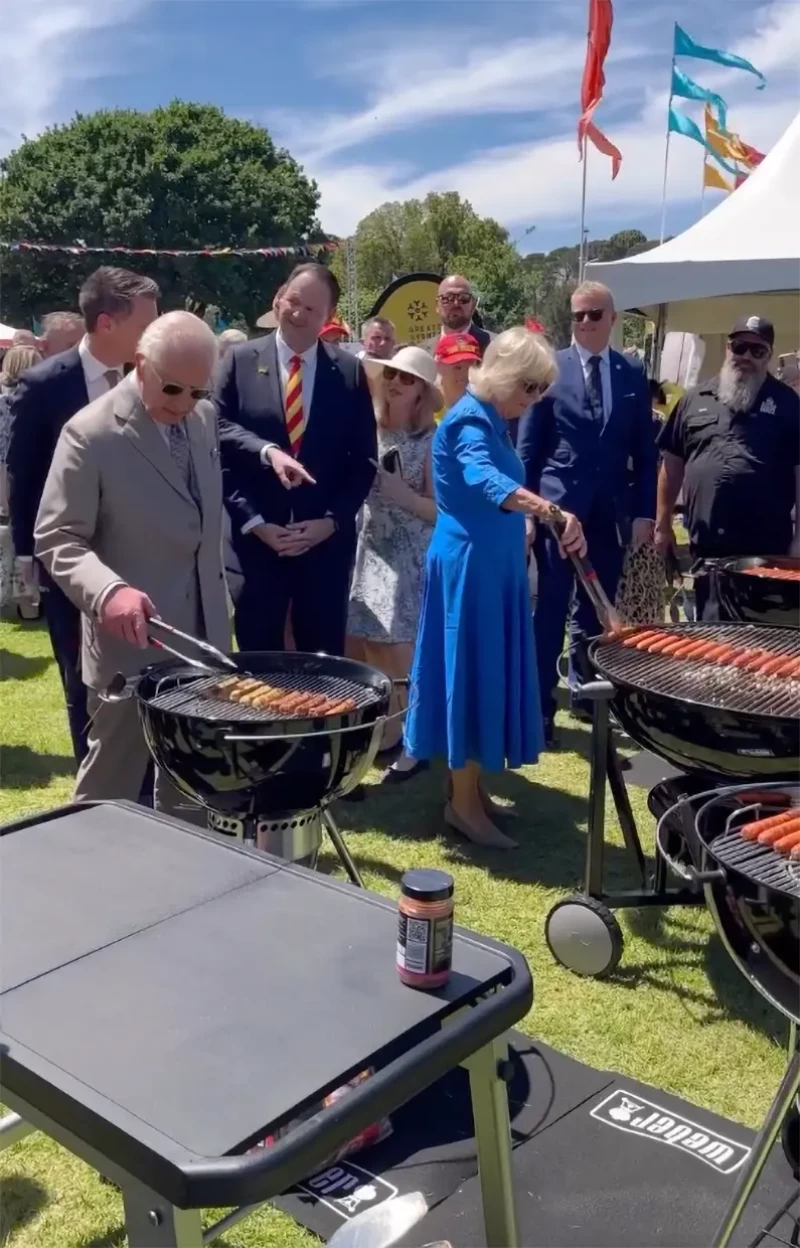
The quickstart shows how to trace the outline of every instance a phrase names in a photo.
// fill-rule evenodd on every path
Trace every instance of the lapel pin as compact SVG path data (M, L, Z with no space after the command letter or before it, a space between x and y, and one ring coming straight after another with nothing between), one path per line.
M269 375L269 370L267 366L259 366L257 370L258 374L265 375Z

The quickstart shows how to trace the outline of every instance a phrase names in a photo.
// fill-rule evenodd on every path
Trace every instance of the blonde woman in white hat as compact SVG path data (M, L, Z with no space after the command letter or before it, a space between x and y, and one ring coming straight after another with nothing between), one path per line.
M396 679L408 678L416 639L426 555L436 515L431 472L431 445L435 430L434 413L444 404L437 383L437 367L430 355L418 346L403 346L389 361L367 358L362 361L371 383L378 429L378 461L376 479L364 506L350 596L347 655L374 665ZM401 757L390 773L391 779L407 778L426 765ZM394 751L402 737L402 721L398 719L388 726L381 750Z

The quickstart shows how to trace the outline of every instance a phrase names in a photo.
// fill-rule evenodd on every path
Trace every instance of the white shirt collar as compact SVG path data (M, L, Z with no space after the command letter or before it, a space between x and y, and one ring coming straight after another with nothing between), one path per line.
M583 369L585 370L589 361L595 353L588 350L573 339L573 346L577 352ZM602 361L605 365L610 367L610 347L607 345L605 349L598 353Z
M279 329L276 333L276 343L279 361L282 366L288 370L289 364L292 358L298 354L285 342ZM299 353L299 357L304 365L309 363L312 359L316 359L318 343L314 342L305 352Z
M105 377L111 366L105 364L98 360L90 351L88 335L84 335L78 346L79 353L86 380L90 383ZM116 370L122 378L123 366L121 363Z

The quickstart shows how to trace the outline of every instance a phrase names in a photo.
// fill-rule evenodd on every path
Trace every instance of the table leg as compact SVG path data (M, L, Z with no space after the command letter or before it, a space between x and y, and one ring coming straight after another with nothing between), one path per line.
M182 1210L166 1202L150 1189L134 1180L129 1180L123 1188L125 1224L129 1245L134 1245L138 1248L203 1248L204 1242L200 1210Z
M500 1072L503 1064L508 1060L507 1043L502 1039L496 1039L475 1053L463 1063L469 1074L474 1125L478 1160L487 1248L517 1248L518 1244L512 1173L510 1122L508 1108L507 1085Z
M9 1113L0 1119L0 1151L11 1147L35 1131L35 1127L24 1120L19 1114Z

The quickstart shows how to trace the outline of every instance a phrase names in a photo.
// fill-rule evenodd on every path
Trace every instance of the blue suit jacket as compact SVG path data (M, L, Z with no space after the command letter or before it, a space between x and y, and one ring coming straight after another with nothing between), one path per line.
M526 468L526 487L586 521L596 501L602 497L612 502L619 532L624 542L629 540L630 522L634 517L655 518L657 456L647 382L642 371L632 366L620 353L610 350L612 407L602 425L588 412L585 403L585 381L577 350L572 347L556 353L560 376L545 398L533 406L521 419L516 449Z

